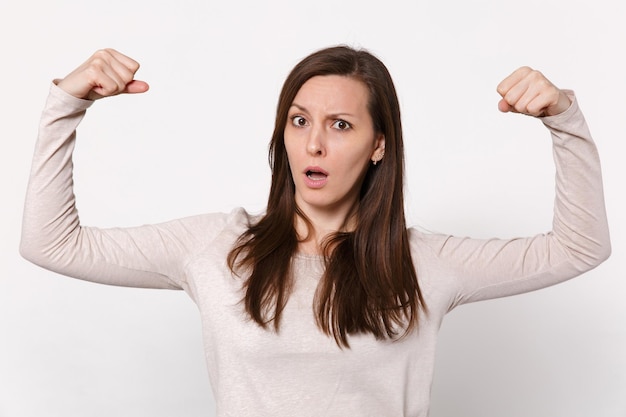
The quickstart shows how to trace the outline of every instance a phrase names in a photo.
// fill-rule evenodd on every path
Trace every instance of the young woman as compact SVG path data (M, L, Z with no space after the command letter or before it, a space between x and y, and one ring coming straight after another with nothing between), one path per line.
M72 189L72 153L78 124L94 100L123 93L147 92L148 84L134 79L139 64L114 50L101 50L65 78L53 84L42 118L25 207L21 253L30 261L66 275L112 285L181 289L187 292L199 307L203 325L206 358L219 416L427 416L437 334L444 315L459 304L531 291L569 279L597 266L609 256L610 248L598 154L572 92L560 90L537 71L524 67L515 71L499 85L500 109L538 117L551 133L557 172L553 230L545 235L507 240L481 240L423 233L406 227L403 204L403 143L399 106L392 80L384 65L369 52L341 46L320 50L303 59L289 75L281 91L270 149L272 183L266 212L256 217L239 208L228 214L208 214L137 228L98 229L80 225Z

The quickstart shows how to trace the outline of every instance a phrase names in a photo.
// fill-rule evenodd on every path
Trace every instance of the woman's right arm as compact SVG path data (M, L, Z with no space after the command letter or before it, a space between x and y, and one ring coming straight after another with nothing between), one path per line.
M52 85L41 120L25 202L20 250L24 258L47 269L66 275L91 281L114 285L160 288L181 288L185 286L182 270L185 256L189 254L190 249L201 245L190 231L190 222L205 222L202 218L177 220L160 225L126 228L100 229L81 226L73 194L72 157L77 127L93 100L122 93L137 93L148 91L147 83L134 80L134 75L139 66L135 61L113 50L103 50L98 52L64 79Z

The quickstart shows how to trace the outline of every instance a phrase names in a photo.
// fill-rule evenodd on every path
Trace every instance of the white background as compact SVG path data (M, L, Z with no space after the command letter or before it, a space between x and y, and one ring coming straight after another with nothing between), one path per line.
M441 330L431 411L432 417L626 416L626 310L625 215L625 85L626 3L622 0L434 1L401 2L320 0L313 2L111 0L106 2L2 0L0 7L1 82L0 121L2 198L0 222L0 417L81 416L213 416L214 404L205 369L197 309L183 292L113 288L64 278L31 265L18 256L21 212L38 120L51 78L64 76L99 48L114 47L142 62L138 77L152 84L149 94L118 97L95 103L81 127L75 157L78 204L84 225L127 226L242 206L252 211L263 210L269 186L267 150L279 88L293 64L316 49L340 43L366 47L383 59L394 77L402 105L407 153L407 212L409 223L431 231L482 237L510 237L544 232L551 227L553 168L548 134L537 120L497 112L496 84L514 69L525 64L540 69L559 86L575 90L601 152L614 255L600 267L570 282L531 294L465 306L449 314Z

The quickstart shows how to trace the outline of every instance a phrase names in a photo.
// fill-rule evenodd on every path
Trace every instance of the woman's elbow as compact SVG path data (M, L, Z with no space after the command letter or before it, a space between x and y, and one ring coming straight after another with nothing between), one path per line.
M49 251L37 240L23 235L19 245L19 255L26 260L36 265L46 269L53 270L54 268L54 260Z
M592 248L587 251L584 257L584 262L586 265L586 270L590 270L595 268L607 260L610 256L612 252L612 249L609 237L607 237L595 243Z
M30 262L38 265L42 264L44 260L43 251L29 239L22 236L19 246L19 253L21 257Z
M607 236L606 242L602 245L597 257L597 266L604 262L605 261L609 258L612 252L612 249L610 240Z

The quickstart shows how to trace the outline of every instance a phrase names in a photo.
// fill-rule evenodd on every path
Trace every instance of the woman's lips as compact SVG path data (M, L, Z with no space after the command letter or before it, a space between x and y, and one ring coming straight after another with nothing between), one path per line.
M304 172L304 181L308 188L320 188L324 186L327 182L328 173L322 169L314 166L315 167L307 167Z

